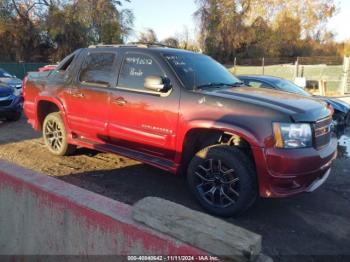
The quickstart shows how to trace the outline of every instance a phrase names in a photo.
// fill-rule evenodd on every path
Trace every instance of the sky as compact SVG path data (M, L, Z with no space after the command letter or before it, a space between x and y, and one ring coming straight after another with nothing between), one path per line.
M196 10L196 6L193 0L131 0L130 4L124 2L123 7L128 8L133 10L135 16L134 27L135 38L137 38L138 34L146 29L150 28L154 29L160 41L161 40L173 36L182 31L185 25L193 35L195 22L193 18L193 14Z
M129 38L132 41L136 40L140 32L144 31L149 28L154 29L160 41L161 40L173 36L183 31L184 27L188 27L190 34L194 37L196 29L196 24L193 15L196 9L196 5L194 0L133 0L129 3L124 2L123 6L133 10L135 17L134 25L135 25L134 35ZM350 0L336 0L340 9L337 15L330 20L328 25L328 29L335 33L337 41L342 41L350 38Z
M338 2L339 4L339 9L340 7L339 13L330 20L328 25L328 29L331 30L336 33L336 40L338 41L349 40L350 38L350 27L349 29L350 21L350 1L348 0L342 0Z

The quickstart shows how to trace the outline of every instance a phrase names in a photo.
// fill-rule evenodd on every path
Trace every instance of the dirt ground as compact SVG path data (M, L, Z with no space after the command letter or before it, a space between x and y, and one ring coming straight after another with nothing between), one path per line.
M341 138L339 144L339 156L334 165L332 175L323 187L311 194L302 194L298 196L286 199L260 199L248 212L237 218L226 220L263 235L263 252L274 257L275 261L350 261L350 130ZM66 157L56 157L49 154L39 134L33 131L24 117L18 122L13 123L5 122L0 122L0 158L68 182L125 203L132 204L146 196L157 196L203 211L188 192L185 180L152 167L116 155L96 152L91 150L79 149L74 156Z

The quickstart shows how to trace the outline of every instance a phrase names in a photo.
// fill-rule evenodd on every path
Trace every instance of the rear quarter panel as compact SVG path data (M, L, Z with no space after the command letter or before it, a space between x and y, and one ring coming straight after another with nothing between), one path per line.
M62 103L56 98L56 94L55 89L48 89L47 86L48 80L48 76L50 72L33 72L28 74L28 75L24 81L23 86L24 108L24 112L28 119L28 121L32 126L32 127L38 131L40 130L38 115L38 103L41 101L49 101L56 104L58 108L63 109Z

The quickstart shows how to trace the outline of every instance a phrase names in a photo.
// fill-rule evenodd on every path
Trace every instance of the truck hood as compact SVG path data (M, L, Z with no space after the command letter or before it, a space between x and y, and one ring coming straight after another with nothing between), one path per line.
M218 89L214 89L199 91L205 93L206 95L220 97L232 100L237 100L256 105L265 107L287 114L296 122L314 122L320 119L328 117L330 113L325 102L315 99L290 93L261 88L240 87L238 88Z

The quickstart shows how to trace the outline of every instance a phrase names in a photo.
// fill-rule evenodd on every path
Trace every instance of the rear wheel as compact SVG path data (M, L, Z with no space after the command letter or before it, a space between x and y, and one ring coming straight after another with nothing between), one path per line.
M241 213L247 209L255 202L257 195L257 186L256 175L252 163L248 157L238 149L234 147L225 145L217 145L208 147L198 152L192 160L188 169L188 183L191 190L201 205L212 214L222 216L232 216Z
M59 156L63 156L72 154L76 150L76 146L67 143L67 135L63 120L58 112L56 112L48 115L45 119L43 125L43 137L46 145L50 152L55 155Z

